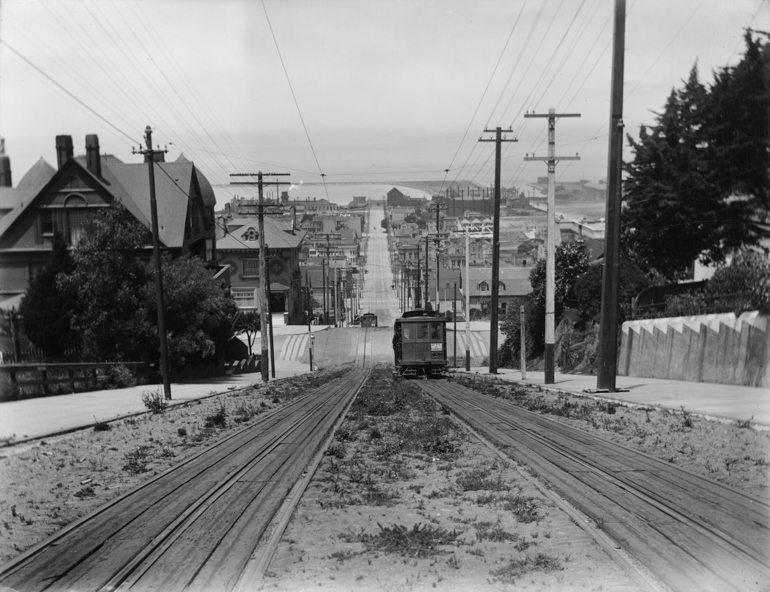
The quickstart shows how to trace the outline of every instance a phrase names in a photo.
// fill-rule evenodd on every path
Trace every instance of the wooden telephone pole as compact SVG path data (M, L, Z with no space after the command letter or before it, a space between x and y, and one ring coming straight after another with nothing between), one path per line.
M333 238L337 239L341 237L341 235L334 233L317 233L316 236L325 237L326 239L326 268L325 272L322 259L322 270L323 290L324 302L323 300L324 314L324 325L328 325L327 295L328 273L330 262L330 239ZM335 320L336 318L336 311L335 313Z
M557 117L580 117L580 114L563 113L559 114L555 113L555 109L551 108L547 114L526 113L524 118L548 118L548 157L525 156L525 161L546 161L548 165L547 232L546 257L546 310L545 343L545 384L554 384L555 380L554 355L555 331L555 237L556 233L555 218L555 168L557 160L579 160L578 156L567 157L555 155L555 123Z
M265 204L263 192L263 176L286 176L290 173L260 173L245 173L231 174L230 177L257 177L257 181L231 182L232 185L258 185L259 203L257 207L259 243L260 291L260 310L261 356L260 363L262 381L266 383L269 381L268 364L268 337L269 327L266 316L270 314L269 307L269 298L270 288L267 284L266 255L266 248L264 232L264 215L282 213L276 210L281 205ZM273 182L272 184L278 185L283 184L289 186L289 182ZM268 207L272 210L267 212Z
M164 397L167 401L172 399L169 374L167 338L165 324L165 312L159 241L158 218L155 185L154 168L155 154L164 154L166 150L152 150L152 128L148 125L145 130L146 149L139 148L138 153L143 154L148 164L153 248L153 262L156 292L156 300L159 336L161 374L164 391Z
M436 212L436 238L433 240L436 247L436 289L437 303L436 310L440 312L440 297L439 286L440 272L439 249L441 240L440 235L440 211L447 209L447 206L439 203L436 203L429 206L428 209Z
M494 220L493 229L492 274L492 285L490 331L489 374L497 374L498 319L499 281L499 251L501 184L500 180L501 170L501 142L517 142L517 138L507 139L502 136L503 130L498 126L494 130L484 129L485 133L495 132L495 139L486 139L480 138L478 142L495 142L496 149L495 156ZM510 128L505 132L513 132ZM466 285L466 290L470 289Z
M605 221L605 252L604 259L597 371L597 389L605 389L611 392L616 392L619 261L619 242L620 234L622 157L624 125L622 120L623 114L624 46L625 30L625 0L615 0L615 11L611 95L611 103L606 212Z

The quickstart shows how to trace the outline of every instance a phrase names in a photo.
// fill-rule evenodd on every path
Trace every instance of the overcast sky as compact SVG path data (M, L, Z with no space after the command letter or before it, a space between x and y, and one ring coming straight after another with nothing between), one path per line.
M546 120L523 118L525 111L581 113L581 118L560 119L556 129L557 155L581 155L581 161L559 163L556 174L562 181L606 178L611 59L613 1L607 0L153 0L0 0L0 136L4 136L16 183L40 156L55 166L55 135L72 135L76 154L84 152L85 134L98 133L102 150L130 163L140 161L130 150L138 145L148 124L154 128L154 140L169 147L168 160L183 152L215 183L227 183L232 172L290 172L292 182L326 182L432 180L461 181L493 182L493 144L476 142L485 127L511 126L518 143L505 144L502 184L522 186L547 173L544 162L523 162L524 153L546 154ZM737 63L743 51L742 33L746 27L770 31L770 3L765 0L627 0L624 122L635 137L641 124L650 124L673 87L679 87L697 60L702 82L711 83L713 70Z

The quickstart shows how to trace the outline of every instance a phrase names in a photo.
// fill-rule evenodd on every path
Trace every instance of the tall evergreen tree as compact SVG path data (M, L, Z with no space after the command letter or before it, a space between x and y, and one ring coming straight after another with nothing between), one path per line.
M62 356L68 346L72 345L75 340L75 334L71 326L71 316L74 310L74 296L70 290L66 290L57 285L57 275L71 273L74 263L69 253L67 245L61 233L54 233L50 263L42 271L33 278L19 306L23 330L32 343L41 348L47 356L54 358Z
M726 68L716 75L716 80L711 89L706 89L698 80L697 67L693 68L683 88L671 92L662 113L656 115L656 125L641 127L638 142L628 137L635 156L627 166L628 177L624 183L623 244L630 257L643 268L674 280L683 276L696 258L705 263L722 262L727 254L742 245L756 244L763 234L761 223L766 222L769 152L767 119L770 108L768 50L747 33L747 51L737 68Z

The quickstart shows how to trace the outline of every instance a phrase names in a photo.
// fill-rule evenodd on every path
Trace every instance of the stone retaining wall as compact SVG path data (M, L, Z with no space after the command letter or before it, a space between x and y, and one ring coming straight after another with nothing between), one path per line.
M732 313L644 320L623 322L621 347L618 359L618 375L764 387L770 386L769 362L770 356L770 336L767 331L768 317L755 311L744 313L737 317Z

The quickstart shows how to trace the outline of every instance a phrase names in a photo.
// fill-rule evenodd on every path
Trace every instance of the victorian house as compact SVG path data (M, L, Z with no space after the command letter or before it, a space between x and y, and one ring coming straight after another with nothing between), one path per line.
M0 222L0 308L17 307L32 277L49 262L53 235L60 232L71 248L77 245L88 219L101 209L118 202L135 218L147 228L151 228L150 189L147 163L124 163L114 156L101 154L98 136L87 135L84 156L73 156L72 136L56 136L57 168L52 167L42 159L22 178L16 188L4 186ZM161 249L175 256L186 255L196 256L211 264L212 274L222 274L224 270L217 266L214 220L215 195L209 182L193 163L181 156L174 162L164 162L163 153L155 156L155 185ZM151 257L150 244L140 257Z

